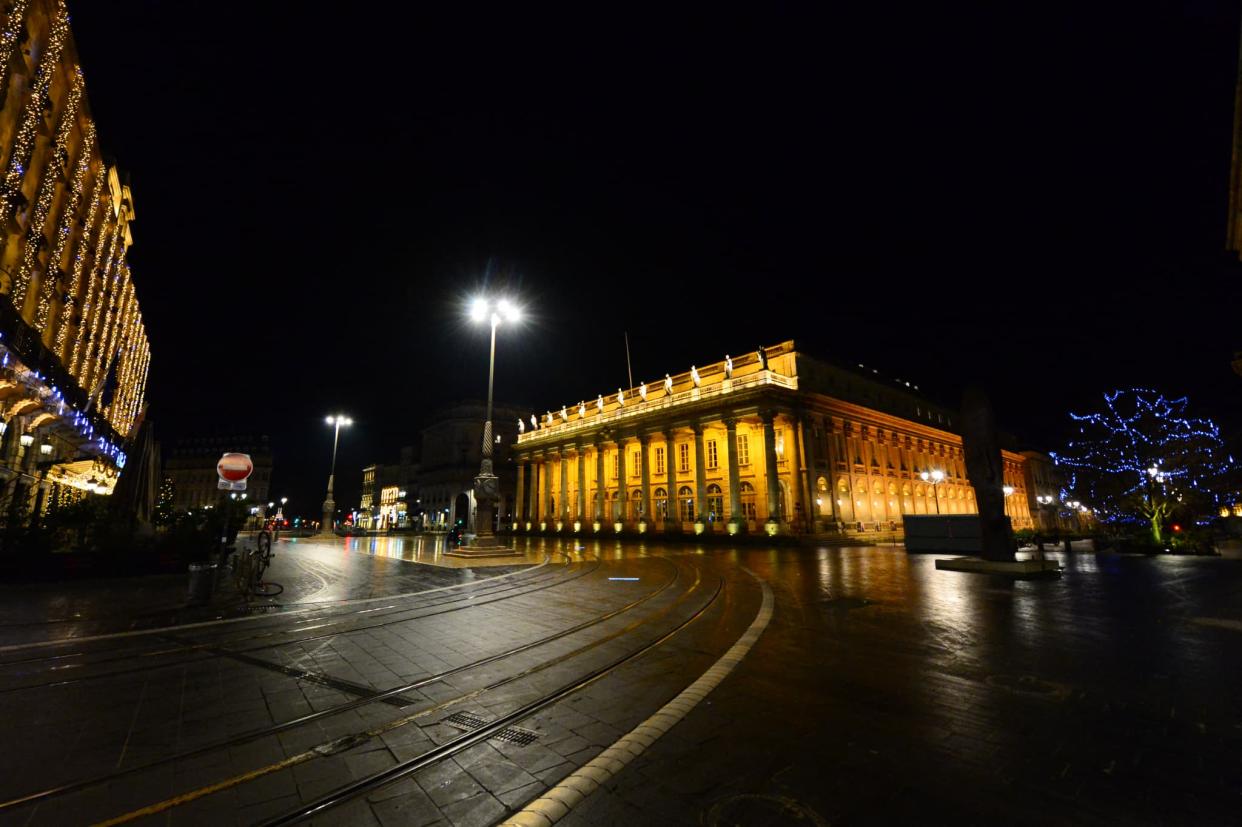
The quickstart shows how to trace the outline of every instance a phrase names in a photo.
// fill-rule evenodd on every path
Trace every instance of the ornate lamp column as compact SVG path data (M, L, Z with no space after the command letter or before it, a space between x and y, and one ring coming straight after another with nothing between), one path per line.
M323 504L323 521L320 528L320 535L334 536L334 522L335 504L333 496L335 465L341 427L352 425L352 419L342 415L326 417L326 423L334 426L334 436L331 468L327 488L326 498Z
M487 406L482 438L480 472L475 478L474 493L476 504L476 535L473 544L446 553L455 556L497 556L517 553L513 549L500 546L494 533L493 524L496 503L499 498L498 478L493 471L493 450L495 441L492 422L496 332L501 321L517 322L521 312L506 298L493 302L480 298L473 302L471 308L471 319L477 322L490 321L491 332L489 358Z

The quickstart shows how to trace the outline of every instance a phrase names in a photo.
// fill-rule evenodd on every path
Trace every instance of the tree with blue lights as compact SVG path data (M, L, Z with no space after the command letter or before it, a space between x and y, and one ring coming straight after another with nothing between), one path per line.
M1209 419L1187 416L1187 398L1169 399L1150 389L1131 389L1104 393L1104 408L1099 412L1069 415L1078 423L1079 433L1062 452L1052 454L1057 466L1065 472L1068 491L1094 508L1102 519L1121 522L1142 518L1149 525L1155 543L1165 542L1165 525L1177 511L1193 514L1214 510L1217 493L1234 461L1227 454L1217 426Z

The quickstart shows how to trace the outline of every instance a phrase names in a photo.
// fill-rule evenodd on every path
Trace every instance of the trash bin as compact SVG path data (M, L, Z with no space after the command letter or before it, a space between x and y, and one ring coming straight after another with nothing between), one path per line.
M214 589L217 564L213 563L190 563L189 568L188 593L188 602L192 605L203 605L210 602Z

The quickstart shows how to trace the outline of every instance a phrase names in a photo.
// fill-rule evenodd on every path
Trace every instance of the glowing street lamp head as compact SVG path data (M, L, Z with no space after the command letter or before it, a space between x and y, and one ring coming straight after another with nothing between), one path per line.
M481 322L487 320L491 309L488 301L485 298L479 297L472 300L469 313L471 320L477 322Z
M328 416L325 421L329 425L334 425L342 427L346 427L352 424L352 419L343 415L338 415L334 416Z
M470 302L469 315L473 322L483 322L490 321L493 325L497 325L502 321L513 323L520 321L521 317L521 309L509 299L503 298L493 302L483 297L477 297Z
M945 477L945 473L941 470L937 469L930 472L930 476L931 480L935 483L941 482Z
M1005 498L1013 495L1015 491L1014 487L1009 485L1005 485L1001 487Z

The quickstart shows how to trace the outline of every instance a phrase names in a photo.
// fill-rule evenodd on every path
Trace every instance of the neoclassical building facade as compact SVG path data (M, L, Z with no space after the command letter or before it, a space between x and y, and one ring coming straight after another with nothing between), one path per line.
M967 479L960 435L953 430L955 413L926 401L909 383L827 363L797 352L791 340L647 384L552 409L523 421L512 452L517 472L515 530L532 532L769 533L864 535L901 533L904 514L976 513L974 490ZM1031 528L1023 455L1003 450L1007 510L1015 528Z

